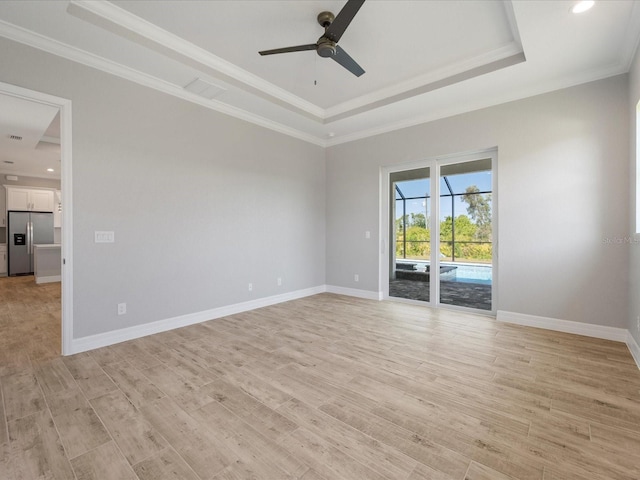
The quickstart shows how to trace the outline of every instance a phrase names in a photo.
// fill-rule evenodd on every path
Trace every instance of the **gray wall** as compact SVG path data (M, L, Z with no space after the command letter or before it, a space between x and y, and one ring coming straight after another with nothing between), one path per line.
M414 162L442 155L498 147L499 295L498 310L626 328L628 315L628 247L604 241L627 236L629 212L628 149L629 142L627 77L624 75L449 118L330 148L327 152L327 285L378 291L379 245L379 167ZM364 230L372 230L371 242L364 239ZM355 283L353 273L359 273L361 282Z
M325 284L325 162L324 149L241 121L112 76L0 38L0 81L70 99L73 103L73 152L74 338L80 337ZM115 244L94 244L94 230L115 230ZM116 304L127 302L128 315L116 316ZM283 287L277 287L276 277L283 277ZM254 292L248 292L248 283L253 282Z
M636 230L636 189L640 188L637 184L638 180L637 161L637 118L636 107L640 99L640 50L637 50L629 75L629 92L630 138L630 202L630 224L629 231L633 234ZM640 344L640 327L638 318L640 317L640 235L632 235L630 245L629 296L630 303L628 328L638 344Z

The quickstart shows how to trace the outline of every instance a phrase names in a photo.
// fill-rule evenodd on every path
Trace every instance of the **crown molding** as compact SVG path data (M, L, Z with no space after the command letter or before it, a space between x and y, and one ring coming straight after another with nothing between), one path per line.
M0 36L17 42L119 77L149 88L180 98L216 111L316 145L324 147L326 143L324 139L290 127L214 99L209 100L187 91L180 87L147 74L109 60L10 23L0 20Z
M499 68L504 68L500 61L522 55L511 64L524 60L515 21L507 14L510 28L516 40L505 46L475 57L418 77L326 109L320 107L297 96L239 67L180 37L165 30L106 0L71 0L67 8L68 13L115 34L200 70L204 69L212 76L320 123L325 124L362 113L397 101L424 93ZM505 8L508 14L510 2L505 2Z
M490 63L480 62L477 66L459 71L448 76L434 75L434 80L429 83L417 82L417 86L409 90L403 90L395 94L391 94L388 96L381 96L379 100L343 113L337 113L324 121L326 124L340 120L381 107L428 93L432 91L452 85L520 63L525 61L524 53L518 52L513 55L495 60ZM438 73L443 73L448 70L453 72L458 69L441 69Z
M71 0L67 8L68 13L137 43L155 50L188 65L195 65L200 68L204 66L218 78L222 75L222 79L259 95L279 104L283 103L297 111L320 121L324 115L323 109L227 61L192 43L153 24L105 0Z
M335 121L407 98L415 96L493 71L525 61L524 53L519 45L515 41L510 44L463 61L438 69L434 71L362 96L327 109L325 115L325 124Z
M521 90L510 95L488 100L479 100L472 104L468 102L463 106L441 110L432 111L425 115L413 116L403 120L360 131L345 135L332 137L325 142L325 146L329 147L399 130L462 114L469 113L479 110L560 90L600 80L622 74L627 73L628 69L622 63L616 63L596 71L575 75L559 81L548 82L544 84L537 84L533 87Z
M632 4L632 12L630 16L630 21L625 32L625 39L624 43L625 47L621 53L621 61L624 66L625 71L629 71L631 67L640 43L640 16L638 13L640 6L637 1Z

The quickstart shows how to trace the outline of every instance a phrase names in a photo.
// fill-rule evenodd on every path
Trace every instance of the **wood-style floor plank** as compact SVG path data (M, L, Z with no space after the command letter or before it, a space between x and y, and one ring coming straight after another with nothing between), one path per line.
M172 448L168 448L144 460L133 466L135 472L140 480L201 480L183 459Z
M169 446L166 442L144 418L136 408L121 391L115 391L91 400L91 405L131 465L136 464L164 450Z
M109 442L76 458L71 461L77 480L138 480L136 475L116 446L114 442Z
M9 431L11 446L10 474L8 478L14 480L28 480L44 478L59 479L70 479L74 477L69 461L61 442L50 414L48 410L42 410L27 416L9 422Z
M640 373L624 344L620 343L500 323L483 316L391 302L376 302L325 293L138 339L65 358L59 357L60 325L59 284L40 289L27 277L0 279L0 369L0 479L241 480L249 479L336 480L355 478L413 480L639 480L640 471Z
M78 387L74 389L69 389L47 395L47 401L54 421L64 445L67 456L72 459L92 449L109 442L111 438L96 413Z

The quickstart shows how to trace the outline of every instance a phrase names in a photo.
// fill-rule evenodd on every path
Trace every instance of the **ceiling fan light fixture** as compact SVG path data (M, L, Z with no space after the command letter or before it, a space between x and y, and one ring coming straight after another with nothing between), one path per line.
M584 13L585 12L589 10L594 6L595 2L594 0L583 0L578 2L577 2L571 7L570 12L576 14Z

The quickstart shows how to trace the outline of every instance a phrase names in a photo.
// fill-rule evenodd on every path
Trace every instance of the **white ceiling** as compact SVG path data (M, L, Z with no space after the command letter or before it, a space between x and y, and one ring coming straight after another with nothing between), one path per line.
M640 37L640 5L633 1L600 0L587 14L570 14L571 0L538 1L366 0L339 43L367 72L358 79L336 63L309 51L261 57L257 52L261 50L315 42L323 32L315 17L324 9L338 14L346 0L272 1L268 0L194 1L184 0L12 1L0 1L0 35L75 60L208 107L320 145L327 146L585 82L627 72ZM213 99L205 98L182 88L199 78L211 83Z
M58 108L7 95L0 95L0 172L4 175L0 179L0 183L7 183L4 174L31 176L60 179L60 132ZM51 168L54 172L48 172L47 168ZM21 139L11 138L13 136Z

